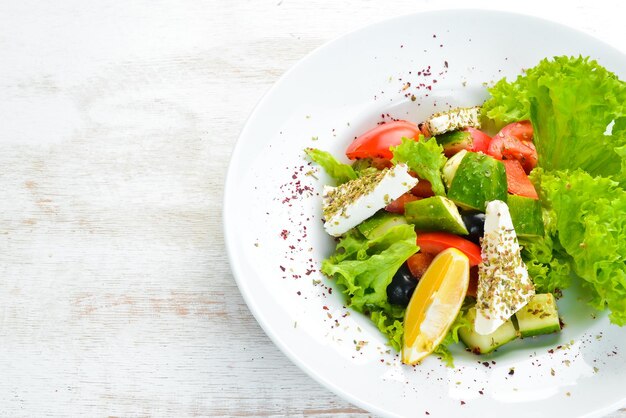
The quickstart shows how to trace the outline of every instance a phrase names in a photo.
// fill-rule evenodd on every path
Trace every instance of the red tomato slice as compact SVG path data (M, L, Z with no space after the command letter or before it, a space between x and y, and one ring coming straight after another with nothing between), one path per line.
M433 192L431 183L428 181L423 179L419 179L417 185L411 189L411 193L416 196L424 198L434 196L434 192Z
M442 232L430 232L428 233L418 233L417 240L417 244L420 248L420 251L431 254L437 254L446 249L452 247L457 249L464 253L468 258L470 262L470 266L478 265L482 260L480 247L468 240L453 234Z
M386 168L390 168L393 167L393 163L388 159L378 158L372 158L371 161L371 166L379 170L382 170Z
M420 130L421 134L423 134L426 139L430 138L431 136L425 123L421 123L417 126Z
M472 137L472 146L470 151L487 153L488 148L492 138L486 134L479 130L471 127L464 128L464 130L470 133Z
M469 283L467 293L466 295L475 297L477 296L478 276L478 266L474 266L470 268L470 272Z
M510 135L516 138L521 141L532 141L534 132L531 122L528 120L512 123L502 128L500 132L504 135Z
M508 192L512 194L527 197L534 199L538 199L539 198L534 186L528 177L519 161L515 160L502 160L505 167L507 180Z
M537 164L537 152L534 144L530 141L521 140L509 134L503 134L502 131L493 137L488 149L487 154L499 160L516 160L520 162L526 173L529 173Z
M393 156L389 148L400 144L402 137L417 139L421 133L417 125L407 121L400 120L382 124L374 128L355 139L347 148L346 154L349 159L366 158L380 158L391 159Z
M423 252L419 252L408 258L406 262L409 269L412 275L417 279L421 278L434 258L434 255Z
M405 193L398 198L389 203L384 209L389 212L403 214L404 212L404 208L405 204L414 201L419 200L419 198L410 193Z

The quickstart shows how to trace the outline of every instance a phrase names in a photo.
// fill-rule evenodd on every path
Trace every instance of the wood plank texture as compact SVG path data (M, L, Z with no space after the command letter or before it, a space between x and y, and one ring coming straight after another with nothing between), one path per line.
M315 416L361 417L370 415L327 391L299 370L269 341L246 307L231 275L224 248L221 218L222 191L228 160L240 129L259 98L291 65L316 47L346 31L391 16L434 7L468 6L460 1L259 0L205 1L175 0L26 2L0 1L0 238L0 416ZM624 6L618 0L599 3L586 1L542 2L506 7L566 22L624 47L623 19L606 11ZM488 7L492 2L476 1L477 7ZM626 410L610 416L626 418Z

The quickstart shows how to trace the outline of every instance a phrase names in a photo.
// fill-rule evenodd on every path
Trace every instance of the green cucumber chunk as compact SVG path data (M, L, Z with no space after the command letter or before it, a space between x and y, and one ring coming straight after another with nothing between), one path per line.
M461 162L467 152L466 150L462 150L448 159L442 170L443 178L447 189L449 189L451 185L452 181Z
M518 334L511 320L508 320L492 333L487 335L481 335L476 332L474 328L474 324L476 316L476 309L473 307L467 311L466 317L471 324L470 328L464 327L459 329L459 336L462 342L475 354L484 354L489 353L501 346L517 338Z
M358 225L357 228L367 239L374 239L385 234L390 229L395 226L407 224L405 217L401 215L383 211L380 211Z
M543 294L537 294L532 297L527 305L515 314L517 321L519 330L522 338L559 332L561 328L555 299L552 293L547 293Z
M452 180L447 196L456 204L464 209L484 211L486 206L486 202L494 200L507 201L507 182L505 169L502 162L481 153L470 152L466 152L460 163Z
M454 202L442 196L436 196L411 202L405 204L405 217L407 222L415 225L416 229L420 231L446 231L454 234L467 235L468 231Z
M443 147L445 156L450 156L454 155L460 151L465 149L466 150L471 148L473 143L472 137L470 133L466 131L453 131L436 136L435 138L438 144L439 144Z
M514 195L509 195L507 202L515 231L518 237L544 237L544 226L540 200Z

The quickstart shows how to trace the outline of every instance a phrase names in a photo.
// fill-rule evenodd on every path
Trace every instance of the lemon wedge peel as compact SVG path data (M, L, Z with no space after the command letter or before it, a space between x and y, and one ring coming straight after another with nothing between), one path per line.
M419 282L407 307L404 320L404 339L402 353L402 362L406 364L416 364L434 351L444 338L459 312L464 300L469 283L469 261L466 255L454 248L449 248L437 255Z

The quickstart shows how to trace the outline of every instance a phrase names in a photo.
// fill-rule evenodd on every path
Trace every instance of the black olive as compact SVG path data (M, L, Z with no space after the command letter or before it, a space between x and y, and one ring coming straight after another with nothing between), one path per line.
M392 304L405 306L408 305L410 299L417 285L417 279L413 276L405 263L400 268L395 274L391 282L386 289L389 302Z
M479 245L480 245L480 238L482 238L484 234L484 230L485 214L478 212L468 212L460 214L469 233L465 238Z

